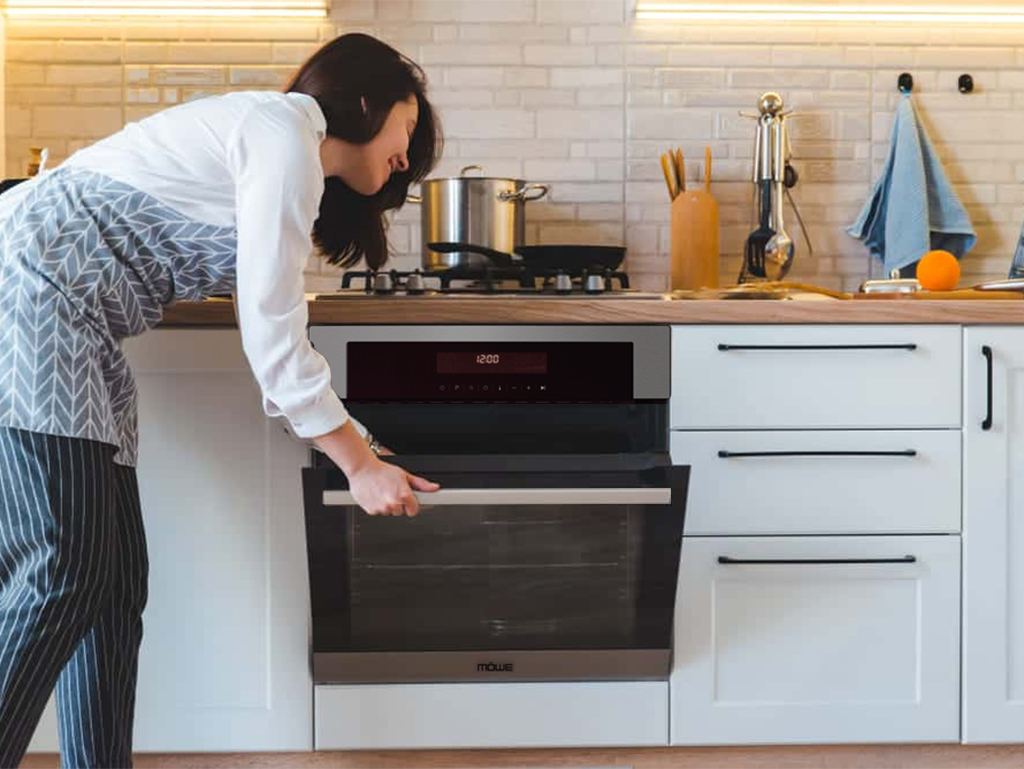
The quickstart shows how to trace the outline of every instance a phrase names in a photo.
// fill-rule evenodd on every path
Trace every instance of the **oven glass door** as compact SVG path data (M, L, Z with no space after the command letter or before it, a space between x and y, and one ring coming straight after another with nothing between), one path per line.
M392 462L442 484L440 492L419 494L423 507L418 517L369 516L354 504L344 476L333 466L306 469L304 477L314 636L314 676L319 681L635 679L667 677L674 602L689 468L670 466L666 455L395 457Z

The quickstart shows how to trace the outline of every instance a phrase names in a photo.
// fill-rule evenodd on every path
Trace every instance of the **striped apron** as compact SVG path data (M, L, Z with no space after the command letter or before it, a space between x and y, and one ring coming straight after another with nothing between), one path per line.
M0 225L0 766L18 766L51 692L56 689L63 766L130 766L135 685L148 567L135 467L137 456L137 393L120 341L155 327L169 303L235 289L236 235L234 229L192 221L142 191L90 170L62 166L27 184Z

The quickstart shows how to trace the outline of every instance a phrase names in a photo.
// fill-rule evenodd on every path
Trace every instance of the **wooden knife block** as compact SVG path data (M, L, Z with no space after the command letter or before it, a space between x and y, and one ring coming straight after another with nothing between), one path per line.
M720 241L718 204L712 193L702 190L689 190L679 193L671 205L671 290L698 290L702 288L716 288L720 286L719 269Z

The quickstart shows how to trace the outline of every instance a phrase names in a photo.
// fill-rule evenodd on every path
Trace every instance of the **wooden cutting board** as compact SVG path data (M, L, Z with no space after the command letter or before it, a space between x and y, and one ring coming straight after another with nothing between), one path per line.
M854 294L854 298L860 300L866 299L875 300L937 300L941 299L950 300L1019 300L1024 299L1024 292L1018 291L981 291L974 289L960 289L949 291L922 291L906 293L862 293Z
M711 161L709 148L705 154L704 177L704 189L687 189L678 193L671 205L671 290L697 290L703 288L717 288L719 284L719 261L720 251L719 208L716 200L710 191Z

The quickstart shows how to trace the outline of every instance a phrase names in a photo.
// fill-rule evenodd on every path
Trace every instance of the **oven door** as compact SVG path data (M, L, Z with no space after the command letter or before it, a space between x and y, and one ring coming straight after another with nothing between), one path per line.
M670 665L671 634L689 468L671 465L666 454L562 456L398 456L388 460L443 485L439 492L417 494L423 507L418 517L369 516L354 503L344 475L332 464L303 470L312 607L314 680L318 683L443 681L640 680L667 679Z

